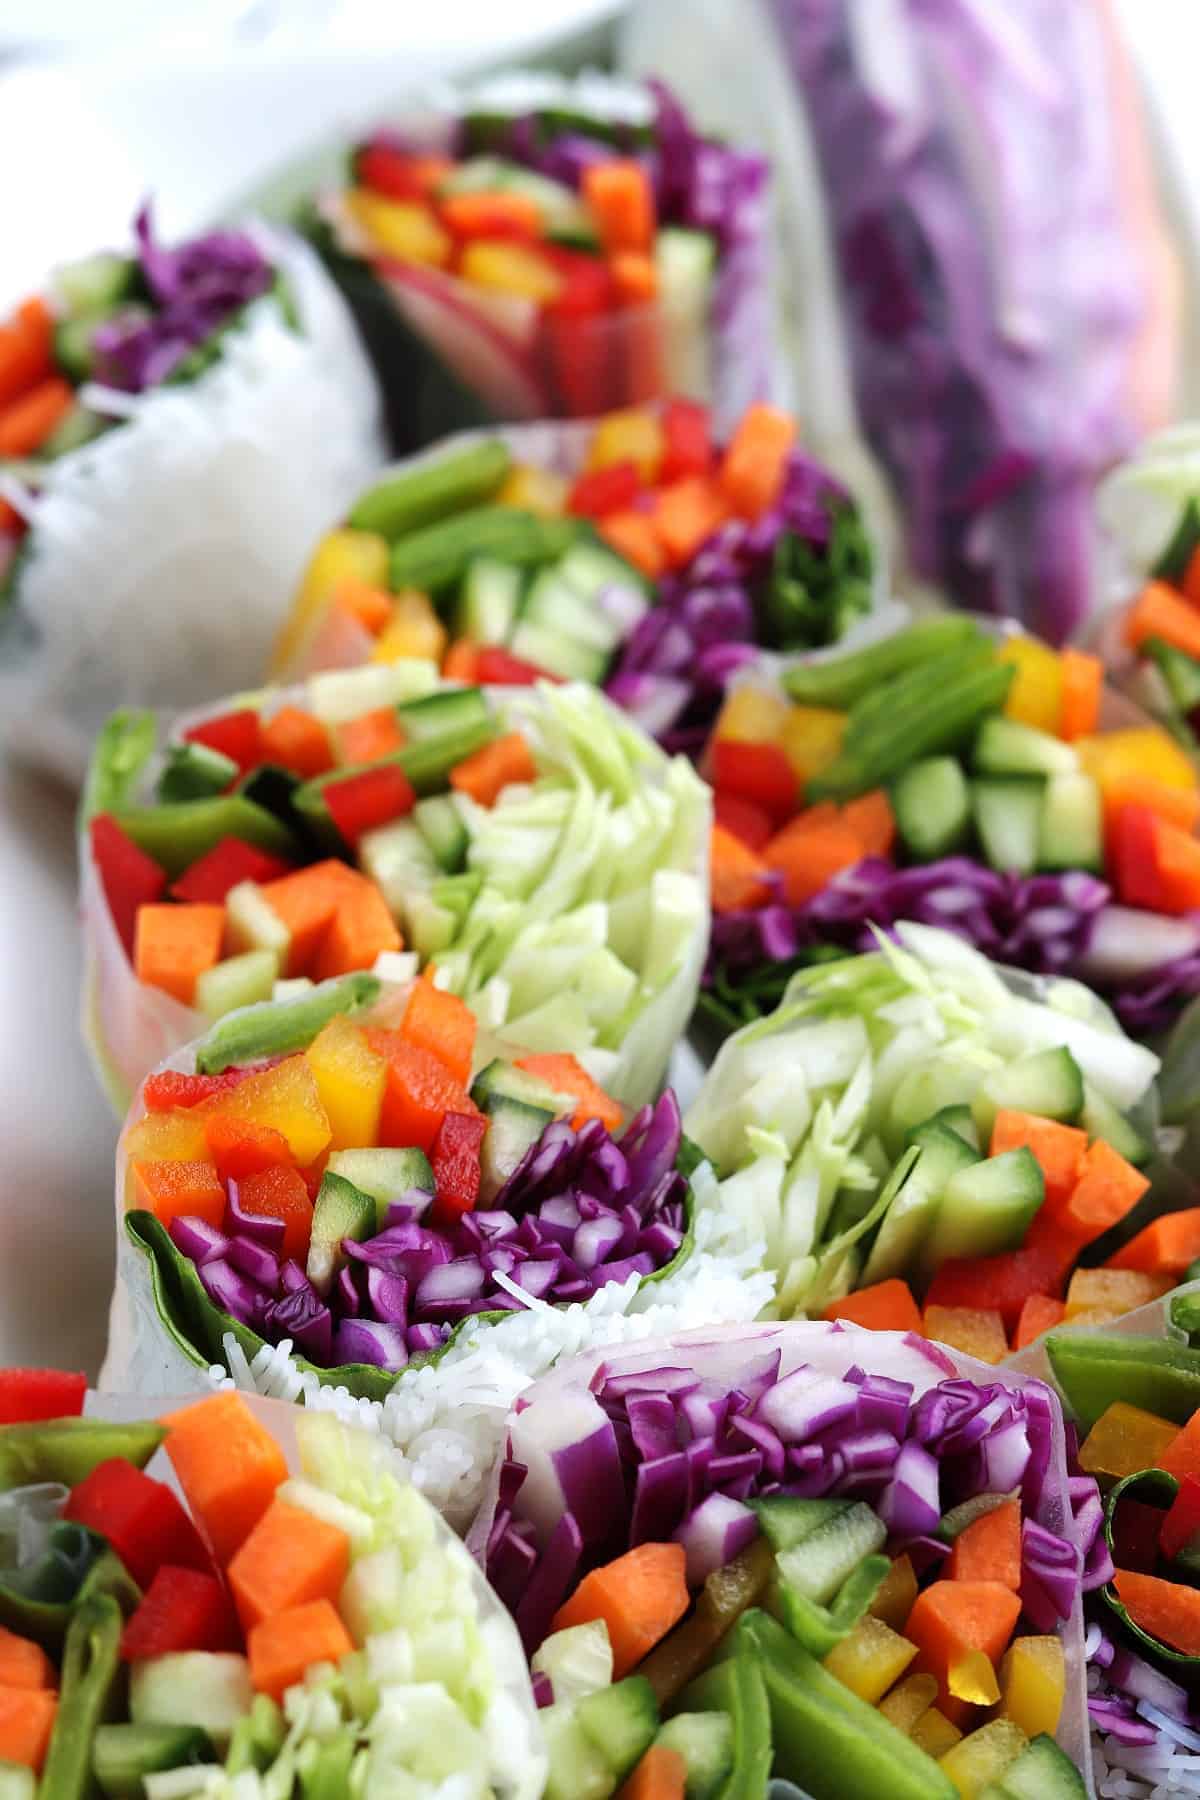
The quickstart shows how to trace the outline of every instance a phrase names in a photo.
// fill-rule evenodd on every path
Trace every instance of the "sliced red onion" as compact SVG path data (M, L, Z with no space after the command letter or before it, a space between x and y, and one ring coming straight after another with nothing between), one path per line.
M633 1394L648 1394L678 1396L689 1393L700 1386L700 1378L688 1367L665 1367L619 1374L610 1373L607 1364L601 1363L593 1376L591 1386L593 1391L601 1394L606 1401L624 1399Z
M462 1215L459 1227L461 1234L473 1240L476 1246L505 1243L518 1234L518 1222L511 1212L494 1209L482 1209Z
M935 1568L949 1555L951 1546L943 1539L927 1534L918 1535L897 1541L894 1546L895 1553L908 1555L916 1574L921 1578L930 1568Z
M683 1517L689 1501L689 1467L687 1455L682 1451L672 1451L663 1457L640 1463L636 1472L629 1538L631 1547L644 1542L663 1542L670 1538Z
M797 1449L789 1449L787 1461L787 1479L782 1490L800 1497L811 1498L823 1497L836 1487L844 1474L844 1464L839 1452L827 1453L818 1445L810 1444Z
M785 1448L779 1436L763 1419L750 1417L743 1414L735 1417L730 1421L731 1434L745 1439L755 1448L761 1452L763 1469L770 1480L782 1481L785 1469Z
M414 1356L428 1353L437 1350L446 1339L448 1332L443 1326L432 1322L421 1322L408 1326L406 1334L406 1342L409 1353Z
M304 1356L319 1366L329 1366L333 1353L333 1322L331 1313L316 1294L296 1291L270 1304L266 1309L263 1322L264 1330L277 1340L291 1338Z
M488 1548L488 1580L510 1613L514 1612L531 1578L537 1562L537 1551L533 1543L510 1528L505 1530L496 1543Z
M896 1437L889 1431L879 1428L860 1428L856 1431L846 1432L839 1440L839 1447L844 1458L848 1474L861 1477L891 1475L900 1447Z
M270 1215L257 1214L247 1209L242 1202L238 1181L230 1180L227 1187L226 1227L230 1234L237 1233L261 1242L277 1253L282 1250L287 1224L283 1218Z
M775 1430L785 1444L795 1444L817 1432L851 1417L856 1411L859 1390L854 1385L834 1377L815 1377L810 1369L801 1369L786 1377L767 1392L758 1403L757 1415Z
M563 1512L572 1512L578 1521L585 1543L601 1542L620 1529L624 1521L624 1486L618 1445L614 1427L593 1394L568 1393L522 1412L514 1419L510 1436L510 1455L529 1471L521 1491L523 1509L545 1541Z
M1020 1595L1024 1612L1038 1631L1055 1630L1060 1621L1069 1618L1081 1585L1082 1559L1078 1546L1059 1538L1027 1516L1023 1519L1021 1536L1022 1568Z
M1145 1701L1171 1714L1186 1717L1190 1709L1187 1691L1135 1652L1121 1645L1110 1646L1111 1653L1107 1668L1107 1677L1113 1688L1137 1701Z
M404 1331L395 1326L379 1321L358 1318L340 1320L334 1335L334 1360L337 1365L357 1363L369 1364L388 1370L400 1370L407 1364L409 1352Z
M589 1270L604 1262L621 1244L626 1234L624 1225L619 1217L610 1213L581 1223L573 1235L571 1254L579 1267Z
M199 1268L198 1274L208 1296L217 1307L241 1323L256 1327L272 1297L228 1260L217 1258Z
M653 1258L646 1252L638 1252L632 1256L600 1264L593 1272L593 1284L598 1287L612 1283L623 1283L634 1276L641 1277L654 1273L655 1265Z
M561 1265L558 1259L550 1260L529 1259L518 1265L510 1278L531 1298L544 1299L550 1297L558 1276Z
M169 1234L174 1245L199 1268L209 1262L226 1256L229 1248L229 1239L205 1220L191 1215L181 1215L171 1219Z
M702 1382L692 1391L679 1395L676 1403L694 1438L714 1438L723 1425L730 1408L730 1397L728 1391L711 1382Z
M1021 1484L1032 1455L1026 1424L1021 1420L1013 1419L983 1439L980 1452L983 1465L983 1489L996 1492L1011 1492Z
M1088 1712L1091 1722L1100 1730L1116 1738L1125 1747L1148 1746L1157 1742L1158 1734L1152 1726L1141 1720L1118 1698L1104 1700L1094 1696L1088 1696Z
M676 1255L683 1242L683 1232L659 1220L642 1230L636 1241L638 1251L650 1255L655 1267L662 1267Z
M859 1398L857 1406L857 1423L862 1430L882 1429L898 1440L906 1434L913 1391L912 1383L872 1374L864 1376L859 1386Z
M485 1286L485 1273L478 1258L462 1257L430 1269L420 1282L414 1297L415 1311L426 1312L450 1304L472 1300L480 1296Z
M336 1276L333 1293L334 1303L342 1316L357 1317L362 1312L362 1303L359 1290L355 1280L354 1269L349 1265L343 1265ZM368 1267L367 1273L383 1273L372 1270ZM398 1277L386 1277L386 1279L403 1279Z
M639 1457L647 1462L673 1453L677 1447L676 1410L668 1396L657 1394L632 1394L625 1404L633 1443Z
M571 1249L575 1233L581 1222L580 1210L573 1196L564 1195L546 1200L538 1211L538 1222L543 1231L567 1250Z
M740 1502L714 1492L695 1509L674 1534L674 1541L682 1543L686 1554L686 1576L689 1587L694 1590L702 1586L709 1574L733 1560L758 1534L757 1520L752 1510Z
M283 1263L280 1274L280 1288L284 1293L307 1292L315 1294L315 1290L301 1266L293 1260L289 1259Z
M933 1533L940 1521L940 1470L937 1458L920 1445L910 1441L901 1446L891 1477L879 1497L875 1508L892 1536L905 1538Z
M516 1608L515 1621L527 1654L531 1654L547 1635L553 1617L566 1598L578 1569L585 1541L577 1521L570 1511L565 1511L559 1519Z
M404 1278L373 1267L367 1266L365 1282L365 1302L374 1319L403 1329L407 1323L409 1288Z
M251 1237L238 1235L229 1240L228 1261L268 1291L273 1292L278 1288L280 1277L280 1262L278 1257L266 1244Z
M704 1473L707 1485L738 1499L744 1499L754 1490L762 1474L764 1463L763 1453L756 1449L711 1456L706 1464Z

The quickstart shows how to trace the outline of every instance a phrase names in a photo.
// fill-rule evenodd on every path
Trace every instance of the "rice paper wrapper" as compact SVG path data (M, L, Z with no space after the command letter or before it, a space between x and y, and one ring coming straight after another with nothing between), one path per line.
M695 1005L706 949L709 924L709 791L683 757L668 758L595 689L572 689L599 720L612 721L630 744L636 737L646 786L672 792L676 821L663 845L646 903L652 912L670 908L690 921L672 964L647 995L643 982L643 1004L615 1049L566 1040L525 1044L506 1035L508 1012L493 1011L497 990L490 984L464 995L494 1034L497 1054L506 1056L514 1043L529 1051L571 1051L613 1097L632 1111L656 1096ZM81 1030L98 1079L118 1116L124 1114L138 1085L153 1069L207 1031L209 1020L164 991L140 982L112 919L86 828L79 837L80 911L83 940ZM542 743L581 793L595 793L587 771L547 711L538 689L486 688L510 730L522 730L537 750ZM240 696L232 704L313 707L313 688L299 686ZM165 756L162 747L146 761L126 805L150 803ZM535 907L536 917L553 920L585 904L595 891L585 872L558 911ZM228 709L228 702L179 717L170 728L166 741L177 743L185 730ZM413 698L439 686L434 665L412 662ZM608 815L607 796L601 795L596 830ZM379 702L364 697L363 712ZM381 672L362 670L364 682Z
M496 1681L495 1730L485 1732L492 1761L490 1773L498 1800L538 1800L543 1788L546 1766L544 1744L525 1659L512 1620L454 1531L435 1511L431 1519L437 1554L450 1561L461 1578L466 1579L484 1641L489 1649ZM136 1389L88 1391L83 1414L89 1418L124 1424L160 1418L183 1409L202 1397L190 1382L155 1386L151 1379ZM284 1454L291 1476L304 1474L296 1429L297 1408L283 1401L249 1393L244 1397L251 1412L270 1432ZM158 1448L145 1466L147 1474L171 1487L186 1507L186 1499L165 1447ZM383 1464L400 1484L411 1480L400 1454L386 1454Z
M347 308L312 250L296 237L256 226L264 252L285 277L302 329L291 329L271 294L251 304L243 323L224 336L219 359L194 382L122 397L129 415L117 428L49 465L45 485L30 507L31 524L6 615L0 614L5 666L0 676L0 731L11 753L73 785L81 782L93 736L108 713L123 703L175 710L260 679L276 632L316 534L337 519L374 473L383 455L378 390Z
M733 1380L756 1352L780 1351L779 1378L805 1365L821 1376L842 1377L852 1368L912 1384L914 1400L946 1379L958 1378L987 1387L999 1383L1019 1393L1036 1389L1046 1400L1051 1425L1048 1464L1039 1501L1032 1515L1041 1526L1068 1541L1078 1543L1067 1487L1066 1436L1058 1399L1042 1380L1006 1368L1000 1369L911 1334L870 1331L845 1322L795 1321L674 1332L618 1353L597 1346L562 1364L528 1391L504 1425L504 1442L521 1462L520 1422L539 1408L547 1418L561 1417L565 1426L570 1397L587 1395L602 1363L606 1376L682 1368L719 1383ZM1090 1794L1082 1604L1077 1595L1071 1616L1058 1628L1065 1650L1067 1682L1064 1707L1057 1736L1060 1746L1084 1772ZM501 1469L498 1462L467 1537L468 1546L483 1563L499 1503ZM551 1521L542 1484L536 1504L522 1515L520 1491L513 1509L535 1525L535 1541L544 1543Z

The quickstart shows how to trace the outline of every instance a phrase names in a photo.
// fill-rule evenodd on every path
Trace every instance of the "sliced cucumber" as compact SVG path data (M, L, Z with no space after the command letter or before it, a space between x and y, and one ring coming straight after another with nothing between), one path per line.
M203 744L186 742L168 746L163 768L157 784L156 798L165 803L215 796L225 791L238 776L238 765L234 760Z
M439 869L426 835L412 819L401 819L364 834L359 843L359 859L364 871L379 889L394 917L408 920L410 903L414 895L428 894L438 877Z
M808 1599L819 1604L827 1604L849 1576L865 1557L881 1549L887 1538L887 1528L872 1507L859 1500L820 1525L795 1548L777 1553L778 1575Z
M951 1176L944 1188L932 1229L920 1252L920 1269L925 1280L932 1276L944 1261L954 1257L984 1257L1017 1247L1044 1199L1044 1182L1041 1168L1030 1150L1025 1146L981 1160Z
M432 796L419 802L414 809L413 818L424 836L440 868L447 874L458 873L465 864L469 839L469 834L461 812L452 795Z
M944 1188L954 1175L972 1169L981 1159L956 1132L932 1120L912 1131L910 1139L922 1153L883 1219L861 1275L865 1286L894 1276L906 1278L916 1263L924 1243L935 1227Z
M96 1731L91 1748L92 1774L107 1800L143 1800L143 1777L165 1770L174 1770L215 1761L213 1746L206 1732L198 1726L169 1724L121 1724L101 1724Z
M1086 1800L1087 1788L1079 1769L1048 1733L1040 1733L981 1790L978 1800Z
M1073 772L1079 768L1078 755L1070 745L1047 733L1002 715L994 715L985 719L979 728L973 748L973 766L978 772L995 775L1050 775Z
M476 1077L470 1091L471 1101L483 1111L490 1111L493 1103L499 1097L520 1101L529 1106L549 1111L553 1117L575 1108L574 1098L557 1091L546 1082L501 1058L496 1058L485 1066Z
M980 1152L980 1139L971 1106L962 1104L951 1104L943 1107L929 1119L929 1123L942 1125L956 1133L976 1153ZM908 1142L914 1141L914 1133L910 1132Z
M1049 777L1046 783L1039 824L1038 867L1048 870L1088 870L1099 873L1104 867L1103 817L1100 789L1093 776L1081 771Z
M963 842L969 830L971 813L968 786L960 764L952 755L920 759L898 777L892 789L893 808L899 833L911 856L921 861L935 860L948 854Z
M92 341L93 335L100 321L94 316L81 314L63 318L56 323L54 330L54 360L61 372L73 383L77 385L90 378L95 359Z
M609 654L615 646L619 636L618 628L589 600L585 598L562 574L557 566L541 570L534 578L522 608L522 619L550 631L558 632L580 644Z
M313 1211L306 1275L320 1294L328 1293L344 1257L341 1247L343 1240L365 1241L379 1230L377 1201L344 1177L327 1169L322 1179Z
M981 1070L967 1062L935 1057L912 1068L901 1079L894 1090L889 1109L890 1137L894 1148L899 1148L915 1127L951 1108L971 1118L970 1106L981 1080Z
M821 1498L808 1498L779 1493L765 1496L750 1502L763 1534L776 1552L793 1549L831 1520L849 1509L852 1501Z
M709 233L668 226L658 232L655 254L666 391L701 400L709 399L713 387L711 312L716 263L716 241Z
M717 1800L733 1768L734 1756L732 1721L724 1712L680 1712L663 1725L655 1742L682 1755L686 1767L685 1788L686 1800Z
M613 551L597 543L581 541L572 547L556 566L557 572L584 598L595 601L605 589L612 587L633 588L644 595L647 584L644 576Z
M480 557L469 563L462 582L457 612L457 629L459 634L477 644L499 646L507 642L517 617L523 582L522 569L494 558Z
M402 703L396 707L397 718L405 735L406 745L418 744L451 735L465 735L480 726L492 724L491 710L481 687L446 690Z
M139 265L134 259L109 252L101 252L61 266L53 275L54 287L72 313L108 314L134 294L139 280Z
M973 1102L973 1113L983 1141L989 1141L997 1110L1003 1109L1024 1112L1065 1123L1075 1121L1084 1103L1084 1082L1078 1065L1066 1047L1057 1047L1033 1053L991 1072L980 1085Z
M254 1698L247 1659L240 1654L194 1651L169 1653L131 1664L128 1709L133 1724L191 1725L207 1732L219 1754L225 1750L238 1720L251 1710Z
M977 831L987 863L998 871L1029 875L1037 867L1045 782L1039 778L1018 776L974 780L971 784L971 803Z
M1141 1167L1150 1160L1154 1147L1105 1096L1085 1081L1083 1085L1083 1101L1077 1120L1078 1125L1087 1132L1089 1139L1103 1139L1120 1155L1135 1166Z
M583 1730L604 1757L617 1785L633 1769L653 1740L659 1725L659 1713L653 1690L646 1678L634 1675L585 1697L576 1704L576 1715Z
M1200 704L1200 662L1160 638L1149 638L1145 646L1161 673L1175 711L1187 718Z
M195 1005L211 1022L238 1008L273 999L273 989L281 967L278 955L269 948L257 948L219 961L201 973L196 982Z
M286 925L274 910L258 885L249 880L235 885L226 895L225 939L226 947L233 952L267 952L272 954L280 969L286 966L292 937Z
M375 1201L377 1218L381 1227L389 1204L402 1201L411 1190L418 1189L431 1197L435 1191L434 1174L427 1158L420 1149L377 1147L339 1151L330 1156L327 1169Z
M567 638L555 629L545 627L530 619L521 619L512 636L510 647L514 655L548 672L570 680L579 680L596 686L603 680L610 659L608 651Z

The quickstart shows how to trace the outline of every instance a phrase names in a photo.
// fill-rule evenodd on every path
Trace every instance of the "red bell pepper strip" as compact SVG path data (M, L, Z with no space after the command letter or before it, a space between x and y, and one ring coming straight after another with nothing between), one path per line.
M787 821L795 812L799 799L797 777L786 755L778 745L717 738L712 747L713 784L717 792L730 794L759 806L779 825Z
M567 500L567 511L578 516L601 518L612 512L625 510L633 504L642 489L641 477L635 463L627 460L581 474L574 483Z
M126 835L111 815L99 814L91 820L89 829L92 851L112 919L128 956L133 960L136 918L140 905L157 903L165 891L167 876L160 866Z
M229 1596L217 1576L188 1567L164 1564L157 1569L141 1602L131 1616L121 1638L121 1658L130 1662L171 1653L198 1650L216 1652L240 1649L241 1641Z
M222 839L209 851L186 869L171 888L172 896L184 902L222 904L231 888L246 880L262 884L292 872L289 863L235 837L230 836Z
M473 679L484 685L527 686L539 680L561 683L563 678L515 656L500 646L483 646L477 654Z
M611 277L605 264L594 256L547 244L544 252L564 283L557 297L543 309L544 341L551 375L564 414L574 417L595 417L618 405L622 391L621 371L615 353L614 327L608 324L616 302Z
M413 788L400 768L393 764L382 764L325 786L323 791L326 804L336 827L348 844L354 848L365 833L412 811L416 798Z
M685 399L673 399L662 409L663 453L659 478L665 485L688 475L705 475L711 471L713 460L709 409L698 402Z
M357 183L392 199L404 201L425 199L453 166L450 159L432 155L408 154L376 143L360 149L355 159L355 175Z
M141 1588L146 1589L161 1565L168 1563L208 1572L212 1563L196 1528L174 1492L163 1483L148 1476L122 1458L111 1458L100 1464L70 1493L62 1516L91 1529L106 1539Z
M756 852L761 851L774 834L775 826L769 814L760 806L733 793L718 791L714 797L714 820L724 829Z
M1108 850L1112 876L1120 899L1124 904L1152 911L1162 911L1163 889L1157 866L1156 816L1148 807L1126 805L1115 811L1110 828Z
M1056 1297L1062 1287L1069 1261L1064 1266L1064 1258L1057 1246L1042 1243L1031 1248L1027 1244L1016 1250L979 1258L959 1258L946 1260L935 1273L926 1297L926 1305L1000 1311L1007 1332L1013 1333L1027 1298L1035 1293Z
M185 740L203 745L229 757L244 774L262 760L261 729L258 713L252 709L242 709L201 723L186 730L183 734Z
M86 1374L49 1369L13 1369L0 1370L0 1425L57 1419L81 1414L87 1387Z
M1158 1542L1163 1558L1173 1560L1200 1535L1200 1482L1195 1475L1185 1474L1181 1482L1176 1496L1161 1525Z
M142 1099L147 1111L169 1111L176 1107L191 1107L218 1094L236 1087L250 1075L271 1067L283 1058L270 1058L228 1070L218 1075L192 1074L169 1070L154 1074L147 1078L143 1086Z
M448 1229L465 1213L473 1210L477 1202L480 1184L480 1150L487 1128L487 1120L479 1115L467 1115L450 1112L445 1115L434 1139L431 1160L436 1186L436 1197L431 1213L431 1222L436 1229Z

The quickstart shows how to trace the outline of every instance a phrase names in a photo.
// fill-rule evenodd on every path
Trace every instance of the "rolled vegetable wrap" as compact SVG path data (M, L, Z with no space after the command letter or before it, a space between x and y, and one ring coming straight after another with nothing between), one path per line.
M489 1466L503 1409L563 1352L707 1320L752 1318L772 1293L759 1246L730 1245L710 1169L683 1140L673 1092L629 1115L569 1054L528 1053L478 1026L468 1006L425 976L399 985L359 974L318 985L297 998L236 1011L143 1084L120 1141L117 1175L119 1265L104 1380L115 1387L207 1386L213 1379L339 1411L381 1429L404 1449L419 1485L458 1516L468 1516Z
M1200 989L1200 944L1193 912L1200 894L1200 788L1195 767L1172 735L1105 682L1099 658L954 614L883 627L883 617L867 622L871 640L808 658L751 664L739 671L722 707L704 764L716 789L711 889L715 923L701 1007L718 1033L769 1011L797 969L847 950L868 950L902 918L952 930L994 960L1036 973L1081 978L1109 997L1125 1027L1139 1037L1159 1032Z
M663 85L511 74L466 93L445 93L425 115L379 130L352 148L346 168L315 198L316 240L358 314L385 387L394 448L408 451L457 426L493 420L587 417L675 392L714 406L725 425L770 387L771 303L767 230L768 168L763 159L701 135Z
M1152 1153L1154 1054L1124 1037L1103 1004L1078 984L1002 971L949 933L903 921L875 952L802 971L794 977L777 1012L735 1034L723 1046L687 1116L687 1129L721 1175L721 1204L743 1222L746 1239L766 1239L779 1316L820 1313L917 1331L996 1363L1058 1321L1126 1310L1170 1286L1170 1276L1130 1268L1119 1278L1079 1265L1103 1244L1135 1230L1162 1204L1140 1166Z
M388 1447L336 1419L230 1393L157 1404L161 1419L145 1418L146 1403L110 1395L88 1396L85 1416L53 1415L38 1392L34 1420L0 1423L0 1619L4 1623L0 1745L5 1796L71 1800L90 1793L201 1796L206 1800L299 1800L317 1793L398 1794L429 1800L447 1793L539 1800L547 1769L527 1670L515 1628L461 1543L408 1481ZM0 1378L6 1397L54 1372L10 1371Z
M670 759L595 690L579 684L483 688L440 680L433 661L411 660L313 676L303 689L269 691L183 723L156 757L150 721L116 717L96 750L81 857L87 962L84 1024L100 1070L120 1110L146 1072L228 1010L271 997L277 980L306 982L369 969L409 944L443 988L466 999L489 1030L526 1051L576 1054L617 1099L634 1107L654 1096L694 1003L707 933L708 791L684 758Z
M1086 1794L1080 1552L1068 1485L1062 1415L1050 1388L902 1334L815 1323L697 1332L574 1359L534 1386L508 1420L503 1459L468 1540L515 1619L535 1672L550 1763L547 1795L610 1794L638 1763L682 1767L687 1785L711 1778L715 1792L765 1796L771 1772L818 1800L859 1792L867 1800L953 1800L954 1794Z

